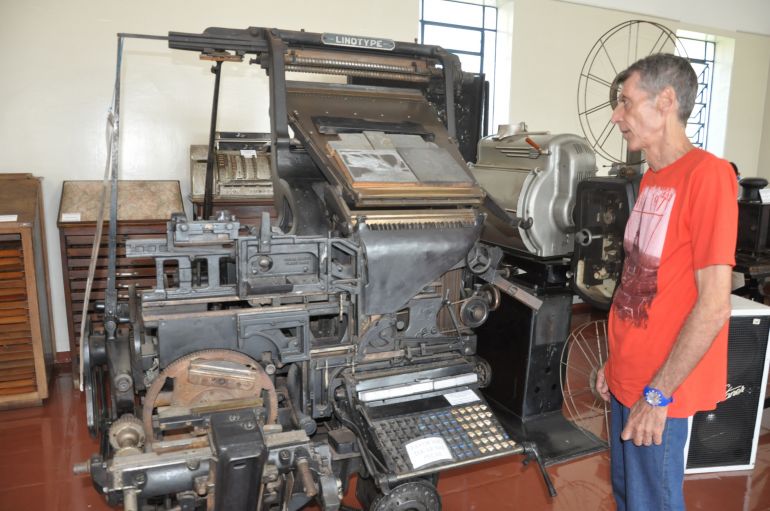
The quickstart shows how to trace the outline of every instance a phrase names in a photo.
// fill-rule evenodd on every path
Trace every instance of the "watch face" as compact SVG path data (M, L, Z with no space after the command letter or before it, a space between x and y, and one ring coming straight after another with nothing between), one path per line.
M661 401L661 397L659 393L654 390L650 390L645 394L645 398L648 403L652 405L656 406L660 405Z

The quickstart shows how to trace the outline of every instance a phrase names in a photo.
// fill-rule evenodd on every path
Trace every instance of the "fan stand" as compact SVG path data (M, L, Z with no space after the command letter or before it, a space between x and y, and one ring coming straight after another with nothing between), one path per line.
M565 344L561 359L561 385L564 398L563 413L565 417L586 435L603 443L605 447L609 445L609 418L610 412L608 403L603 400L596 390L596 379L598 371L607 359L607 320L599 320L582 324L573 330Z

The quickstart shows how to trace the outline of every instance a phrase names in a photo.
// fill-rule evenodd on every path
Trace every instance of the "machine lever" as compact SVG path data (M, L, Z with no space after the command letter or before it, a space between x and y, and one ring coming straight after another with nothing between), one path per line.
M549 474L546 470L538 449L535 443L531 442L523 442L522 445L525 457L522 463L526 466L533 458L537 463L548 490L550 497L556 497L557 493Z
M543 303L543 301L532 294L526 291L521 287L517 286L501 276L496 270L489 280L486 278L487 274L480 276L497 287L502 291L536 311L539 310Z

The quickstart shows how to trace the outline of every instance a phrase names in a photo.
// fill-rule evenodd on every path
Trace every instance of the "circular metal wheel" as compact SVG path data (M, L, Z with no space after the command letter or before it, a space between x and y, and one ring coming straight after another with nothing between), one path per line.
M493 312L499 308L501 301L500 289L491 284L484 284L479 291L479 295L485 299L489 305L489 310Z
M151 442L154 437L152 427L152 418L157 408L168 407L188 407L203 406L230 400L237 400L265 396L265 405L268 411L267 423L271 424L276 422L278 409L277 396L273 382L260 364L250 357L240 352L222 349L213 349L195 352L180 358L168 365L151 384L146 393L143 408L143 420L147 441ZM238 378L231 379L214 374L213 376L199 375L190 369L199 364L208 364L212 367L223 367L238 374ZM169 380L173 381L171 390L166 384Z
M488 318L490 310L489 303L482 298L477 296L474 296L464 301L460 309L460 317L463 324L471 328L476 328L485 323Z
M674 32L661 24L639 20L630 20L612 28L599 38L587 56L580 74L577 99L579 120L584 134L595 151L610 162L625 163L631 165L644 161L627 161L627 144L621 133L611 121L612 112L617 104L618 85L617 75L639 59L652 54L663 52L677 53L686 56L686 51Z
M96 437L98 430L97 417L99 414L98 407L99 403L98 392L98 387L101 381L99 368L91 368L90 351L86 345L82 350L81 359L83 378L83 389L85 396L85 404L87 424L88 431L92 437Z
M488 247L481 245L475 245L466 256L466 263L470 271L475 274L478 275L485 273L490 267L492 263L492 259Z
M110 422L105 419L114 418L112 404L107 392L108 380L101 362L104 357L104 353L100 354L92 352L92 342L95 337L102 337L93 332L90 318L87 318L85 326L86 334L83 338L80 354L82 375L82 388L85 399L86 418L88 431L92 437L101 436L105 431L105 427ZM103 345L103 338L101 343L94 343Z
M387 495L381 495L376 498L369 509L369 511L439 511L442 509L440 497L435 487L427 481L412 481L400 485L395 488Z
M596 383L597 373L607 359L607 320L600 320L586 323L574 329L570 334L562 352L561 361L561 384L564 398L563 411L565 417L585 432L607 443L609 438L609 406L596 391Z

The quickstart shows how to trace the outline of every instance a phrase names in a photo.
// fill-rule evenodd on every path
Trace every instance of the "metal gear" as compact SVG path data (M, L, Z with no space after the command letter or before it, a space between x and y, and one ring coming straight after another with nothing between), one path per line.
M442 507L440 497L435 487L427 481L411 481L400 485L393 489L389 494L380 496L376 498L369 509L369 511L441 511Z
M480 388L484 388L488 386L491 382L492 378L492 370L490 365L487 361L480 357L476 357L474 364L474 370L478 377L478 384Z
M129 414L125 414L111 424L109 430L109 441L111 446L117 451L127 448L140 448L144 445L146 437L142 421L133 415Z

